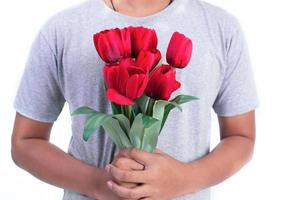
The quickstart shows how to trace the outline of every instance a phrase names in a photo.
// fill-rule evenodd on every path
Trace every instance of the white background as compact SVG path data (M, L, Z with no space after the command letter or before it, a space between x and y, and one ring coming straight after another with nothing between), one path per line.
M238 17L244 29L249 47L256 79L261 105L257 112L257 142L254 157L250 163L233 177L213 188L213 200L248 200L265 199L280 200L284 199L291 200L300 199L300 195L298 191L300 175L300 150L299 146L300 136L300 93L300 28L299 24L300 14L300 6L297 0L288 0L282 1L262 0L207 0L226 9ZM63 9L81 2L83 0L29 0L19 1L1 0L0 5L0 20L1 24L0 51L0 125L1 129L0 146L0 198L7 200L27 199L34 200L49 200L62 199L62 190L44 183L31 176L31 175L15 166L11 159L10 152L10 140L15 112L12 107L14 97L32 41L39 28L50 16ZM53 129L51 141L66 151L71 134L70 129L70 122L67 105ZM215 116L213 121L212 146L218 142L218 126Z

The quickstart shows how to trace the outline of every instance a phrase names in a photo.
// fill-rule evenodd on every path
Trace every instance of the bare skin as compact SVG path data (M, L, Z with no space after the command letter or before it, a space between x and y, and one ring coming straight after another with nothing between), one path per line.
M189 163L184 163L177 160L159 150L154 153L149 153L134 149L127 149L120 152L111 165L106 169L100 169L77 160L49 142L50 135L53 124L40 122L29 119L17 113L12 136L12 157L16 164L38 178L55 186L78 192L99 200L139 199L141 197L145 197L149 200L164 200L203 189L209 187L222 181L236 172L251 158L254 146L255 136L255 115L253 111L239 116L231 117L219 117L221 141L217 147L213 151L203 158ZM168 4L170 0L113 0L114 4L118 11L126 15L138 17L150 15L164 9ZM110 1L105 0L108 6L111 6Z
M209 154L201 159L188 163L181 162L158 150L152 154L135 149L126 149L121 151L107 170L96 168L77 160L64 152L49 142L50 135L52 124L34 121L16 113L15 123L12 138L12 156L16 164L38 178L53 185L78 192L100 200L103 199L138 199L142 197L147 197L149 199L168 199L204 189L220 182L229 177L241 168L251 158L254 146L255 138L255 115L253 111L242 115L231 117L219 117L221 141L217 147Z
M136 17L142 17L156 13L162 10L167 7L170 1L171 0L112 0L115 8L116 8L117 12L121 13L125 15ZM108 7L109 6L112 10L113 8L112 7L111 0L104 0Z
M139 199L141 198L149 200L165 200L202 190L221 182L235 173L245 165L249 161L252 156L255 140L255 113L253 111L242 115L231 117L219 117L221 141L215 149L206 156L198 160L188 163L184 163L175 159L159 150L154 153L149 153L136 149L126 149L121 151L117 160L123 157L130 158L145 166L145 170L141 171L130 170L126 170L110 164L107 169L111 174L113 178L118 180L119 183L125 182L142 183L134 188L129 188L109 180L108 185L110 189L123 199Z
M72 157L54 145L49 142L51 129L53 124L40 122L29 119L17 113L16 115L12 138L12 157L16 164L41 180L53 185L81 193L97 199L110 199L115 200L120 199L110 191L106 186L105 181L112 179L109 174L103 169L100 169L86 164Z

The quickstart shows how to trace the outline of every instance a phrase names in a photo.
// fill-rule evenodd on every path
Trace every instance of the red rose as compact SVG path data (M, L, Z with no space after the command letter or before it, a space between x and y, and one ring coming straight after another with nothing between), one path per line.
M147 95L156 100L162 99L163 100L169 100L170 97L173 92L179 88L180 88L181 84L175 79L176 73L172 66L164 64L154 69L153 73L150 76L148 84L145 91Z
M103 70L105 83L107 88L106 95L109 100L115 103L122 105L134 105L133 99L139 98L143 94L148 82L148 76L143 69L133 66L129 64L129 65L125 62L120 64L110 65L105 65Z
M182 34L178 32L174 32L168 46L166 58L167 58L168 65L169 64L174 67L179 68L184 68L189 62L191 57L192 51L192 41L188 38L186 37Z
M158 41L156 33L154 29L150 29L142 27L143 26L134 27L130 26L129 28L131 33L132 53L132 57L136 58L140 52L141 50L145 50L154 51L157 49L157 45Z
M107 63L113 63L117 62L122 58L130 57L131 55L131 43L130 30L127 28L120 29L118 28L114 28L116 29L105 30L98 33L94 34L93 38L95 47L99 55L102 59L104 61Z

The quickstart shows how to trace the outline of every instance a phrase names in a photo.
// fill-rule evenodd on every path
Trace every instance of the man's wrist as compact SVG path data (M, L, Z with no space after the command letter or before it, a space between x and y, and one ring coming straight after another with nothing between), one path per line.
M197 161L185 163L184 169L185 168L182 178L183 187L183 191L185 194L189 194L197 192L201 190L205 189L205 180L207 177L202 175L205 173L201 169L203 163L199 163L201 162L198 160Z
M196 180L195 176L199 176L200 175L196 173L194 168L196 168L190 163L182 163L182 166L180 171L179 178L178 182L181 183L180 186L177 191L174 191L177 193L176 196L181 196L193 193L198 191L199 190L197 181L196 183L195 180Z
M88 182L88 186L86 191L86 195L90 196L88 197L98 198L105 192L107 185L106 187L106 183L109 179L110 181L110 176L105 170L100 168L92 167L89 173L89 176L87 176Z

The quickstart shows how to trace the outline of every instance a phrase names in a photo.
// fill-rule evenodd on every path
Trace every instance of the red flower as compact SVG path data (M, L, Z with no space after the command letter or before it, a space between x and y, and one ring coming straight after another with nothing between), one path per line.
M130 30L127 28L120 29L118 28L114 28L116 29L105 30L98 33L94 34L93 38L95 47L99 55L102 59L104 61L107 63L113 63L118 62L121 58L130 57L131 55L131 43Z
M139 98L143 94L148 82L148 75L140 68L132 65L128 62L124 62L117 65L105 65L103 70L105 83L107 87L106 95L109 100L115 103L122 105L134 105L133 99Z
M153 68L157 65L161 58L161 54L160 51L156 49L157 50L152 51L148 51L142 50L139 54L136 61L137 65L138 66L142 68L147 72L151 72Z
M158 41L156 33L154 29L150 29L142 27L143 26L134 27L130 26L129 28L131 33L132 53L132 57L136 58L140 52L141 50L145 50L154 51L157 49L157 45Z
M174 67L179 68L184 68L189 62L191 57L192 51L192 41L188 38L186 37L182 34L178 32L174 32L168 46L166 58L167 58L168 65L169 64Z
M139 54L137 59L135 60L131 58L127 58L121 59L120 64L128 66L128 65L135 66L142 69L145 73L150 73L153 69L157 65L161 58L161 53L157 50L153 52L142 50Z
M176 73L172 66L168 65L162 65L156 68L155 68L153 72L150 76L148 84L145 91L147 95L156 100L162 99L163 100L168 100L173 92L179 88L180 88L181 84L175 79Z

